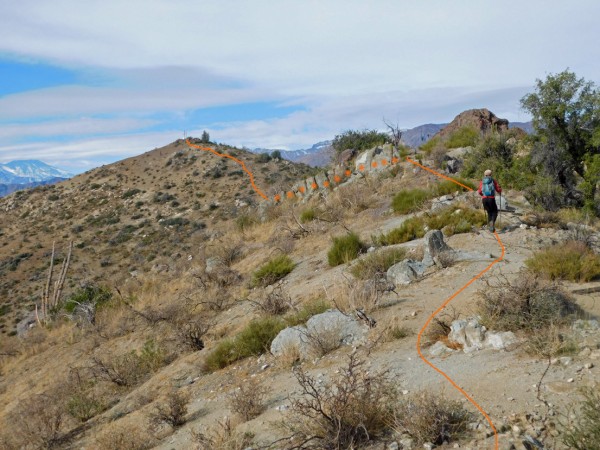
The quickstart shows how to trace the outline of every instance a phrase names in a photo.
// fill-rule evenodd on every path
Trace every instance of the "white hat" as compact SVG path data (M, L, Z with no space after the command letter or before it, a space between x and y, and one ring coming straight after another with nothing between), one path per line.
M484 176L489 176L493 173L492 172L490 169L487 169L486 171L485 169Z

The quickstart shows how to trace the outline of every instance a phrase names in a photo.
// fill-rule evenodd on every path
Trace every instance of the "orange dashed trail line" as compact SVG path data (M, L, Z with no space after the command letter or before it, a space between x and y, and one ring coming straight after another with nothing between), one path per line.
M491 427L494 433L495 450L499 449L498 433L490 417L478 403L449 376L425 357L421 350L421 341L423 333L437 314L441 312L449 303L480 277L488 271L497 263L503 260L505 253L505 248L497 232L494 232L495 237L501 248L501 255L491 263L462 287L454 293L441 304L441 306L430 315L418 334L416 347L419 357L428 365L441 375L456 389L472 404L476 407L479 412L483 415ZM446 176L426 167L407 157L407 161L424 169L440 177L451 181L471 191L474 191L469 187L464 185L451 178Z
M263 199L268 200L267 196L257 187L254 181L254 177L252 173L246 166L244 162L230 155L220 153L213 149L208 147L203 147L192 143L186 138L186 143L191 147L199 149L199 150L208 151L218 156L223 158L227 158L232 160L239 164L242 168L249 176L252 187L258 195L260 195Z

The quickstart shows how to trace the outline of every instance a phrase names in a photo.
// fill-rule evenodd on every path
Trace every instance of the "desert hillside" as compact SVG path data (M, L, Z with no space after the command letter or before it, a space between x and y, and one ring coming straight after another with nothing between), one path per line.
M208 143L209 148L244 161L269 199L259 197L237 162L177 143L89 172L57 185L15 193L0 201L1 244L0 257L2 332L0 350L1 448L130 449L367 448L564 449L583 418L590 391L599 380L600 337L598 291L597 223L571 207L550 213L534 209L524 191L505 188L495 234L489 231L476 189L479 177L452 178L448 167L468 165L468 149L438 161L425 151L408 158L388 144L361 151L349 165L349 176L335 184L306 166ZM522 152L527 143L502 132L494 137ZM39 314L50 271L54 241L53 279L47 289L50 303L40 318ZM310 197L298 188L309 175L317 187ZM54 283L65 266L64 289L56 295ZM563 260L572 262L573 271L559 270ZM281 192L294 194L272 201ZM70 241L73 247L66 267Z

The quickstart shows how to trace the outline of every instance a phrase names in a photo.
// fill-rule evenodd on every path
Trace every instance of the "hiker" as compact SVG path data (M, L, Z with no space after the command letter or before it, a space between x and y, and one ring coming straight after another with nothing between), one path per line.
M498 213L498 209L495 198L495 192L501 193L502 189L492 177L492 171L488 169L484 173L484 177L479 186L478 193L482 198L483 206L488 215L488 225L491 232L495 232L495 223Z

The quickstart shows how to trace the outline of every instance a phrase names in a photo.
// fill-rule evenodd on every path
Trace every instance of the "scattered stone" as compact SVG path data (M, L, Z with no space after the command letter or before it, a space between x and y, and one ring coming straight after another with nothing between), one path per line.
M550 392L558 394L565 394L574 392L575 388L574 384L563 381L552 381L554 382L549 382L545 384L545 388Z
M589 347L585 347L584 349L579 352L578 357L582 358L586 358L590 356L592 352L592 351Z
M590 356L589 354L590 359L597 360L595 359L600 359L600 349L596 349L596 350L591 351Z
M399 450L399 446L397 442L393 442L389 444L388 443L387 450Z
M567 378L567 383L572 383L574 382L574 378L569 378L568 380Z
M432 356L440 356L451 353L454 351L442 343L443 342L438 341L429 348L429 354Z
M579 319L574 322L572 327L574 331L577 331L587 333L592 333L596 332L600 330L600 324L597 319L587 320Z
M521 229L526 229L524 230L528 229L528 225L523 223L519 225L520 230Z
M594 367L594 364L590 362L589 362L585 364L584 363L584 368L586 369L590 369Z
M405 437L400 440L400 446L401 444L403 450L413 450L414 448L414 441L413 439L409 437Z
M488 348L499 350L508 349L519 342L517 336L512 332L493 332L487 331L484 346Z

